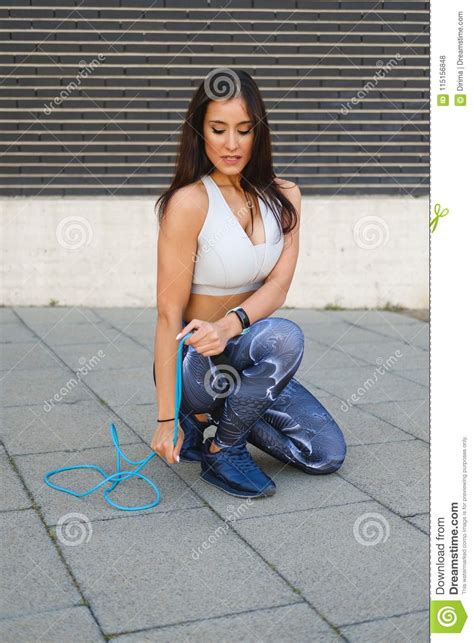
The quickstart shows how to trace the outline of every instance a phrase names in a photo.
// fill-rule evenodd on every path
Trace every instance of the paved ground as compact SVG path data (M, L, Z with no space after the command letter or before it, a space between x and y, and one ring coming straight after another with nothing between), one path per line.
M312 476L285 466L255 448L249 447L256 460L277 482L276 496L245 503L199 481L199 464L181 463L171 467L157 458L145 471L159 486L163 497L157 508L133 514L111 509L100 492L81 500L48 488L41 477L50 468L92 462L112 473L115 463L109 432L110 421L116 424L125 453L134 460L146 457L155 421L155 402L152 376L154 309L2 308L2 443L3 493L0 500L3 555L1 641L102 641L113 637L122 643L183 640L194 641L428 641L428 359L429 325L412 315L385 311L322 311L287 309L274 313L297 321L305 332L305 356L296 377L314 393L339 422L348 443L347 459L336 474ZM119 486L114 499L127 505L151 501L151 492L136 479ZM64 483L84 490L101 480L94 471L68 473ZM80 365L85 373L79 380L75 375Z

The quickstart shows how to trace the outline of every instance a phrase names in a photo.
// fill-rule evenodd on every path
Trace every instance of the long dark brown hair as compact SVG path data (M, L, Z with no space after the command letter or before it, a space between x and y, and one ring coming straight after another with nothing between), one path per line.
M214 169L205 152L203 127L207 106L211 100L227 100L240 96L244 101L251 120L254 136L251 158L241 173L240 185L245 194L250 194L263 200L276 217L280 230L284 233L290 232L297 224L297 213L294 206L275 181L276 176L273 169L270 132L265 107L259 90L255 82L247 72L241 70L225 69L216 69L208 74L196 90L190 102L182 129L176 161L174 177L170 186L156 201L155 208L160 223L165 215L168 202L177 190L196 181Z

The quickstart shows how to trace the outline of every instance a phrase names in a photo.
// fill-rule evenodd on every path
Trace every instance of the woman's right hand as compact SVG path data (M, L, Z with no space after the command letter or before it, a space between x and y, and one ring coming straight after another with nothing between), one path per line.
M174 424L174 420L167 422L158 423L157 428L154 434L150 445L152 450L167 461L168 464L172 464L179 461L179 453L181 449L184 438L184 432L180 425L178 419L178 436L176 446L173 446Z

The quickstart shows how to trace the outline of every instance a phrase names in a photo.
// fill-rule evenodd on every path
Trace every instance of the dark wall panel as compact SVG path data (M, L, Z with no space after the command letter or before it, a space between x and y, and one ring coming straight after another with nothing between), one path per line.
M365 194L429 194L429 4L425 2L339 2L246 0L201 2L194 0L162 2L93 0L77 1L18 0L0 5L0 100L2 107L0 132L1 194L10 196L121 195L157 195L169 184L181 122L193 89L215 67L243 68L251 73L260 87L267 107L273 138L276 174L298 182L304 195Z

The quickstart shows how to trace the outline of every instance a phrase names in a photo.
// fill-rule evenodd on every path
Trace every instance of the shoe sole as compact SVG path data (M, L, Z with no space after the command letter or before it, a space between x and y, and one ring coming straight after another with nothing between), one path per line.
M179 455L180 459L180 461L187 462L193 462L200 463L201 461L201 457L195 459L186 457L180 453Z
M211 485L232 496L245 498L250 497L254 498L261 497L269 497L274 495L277 489L272 489L258 493L253 494L250 492L243 492L239 493L238 491L234 489L230 490L230 488L223 486L224 484L221 480L215 477L211 474L207 472L206 473L202 472L200 476L202 480Z

